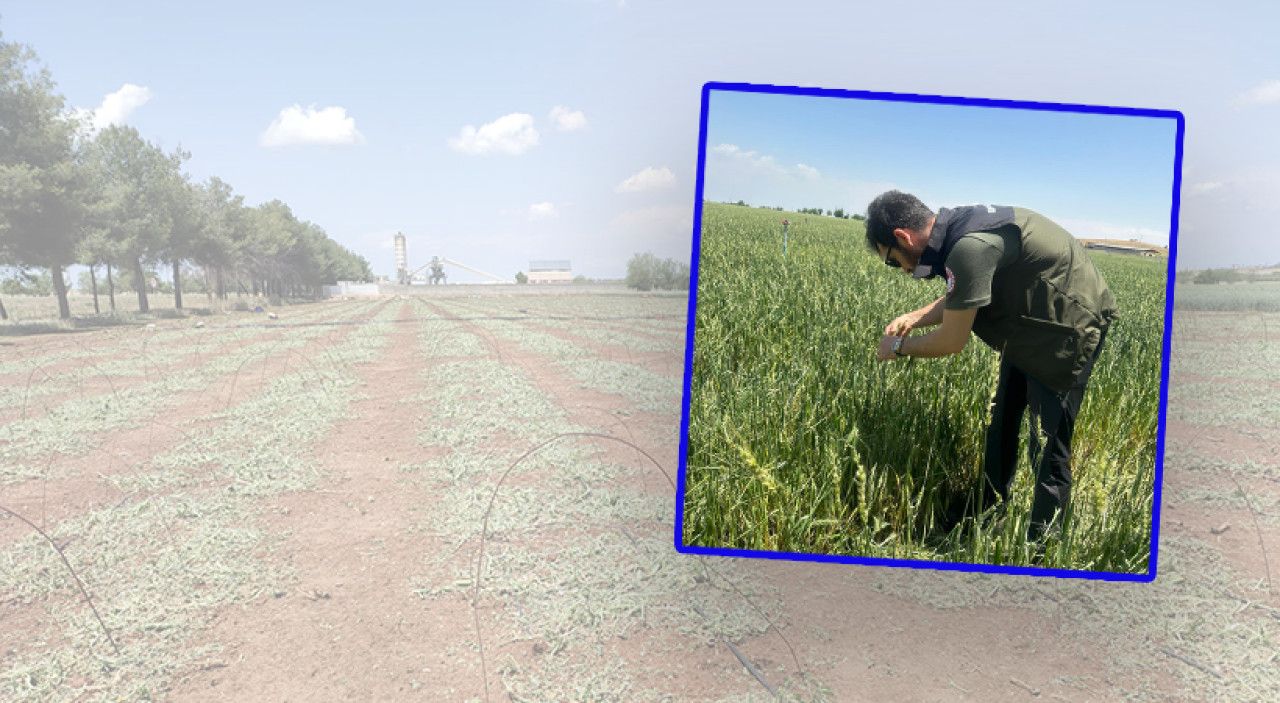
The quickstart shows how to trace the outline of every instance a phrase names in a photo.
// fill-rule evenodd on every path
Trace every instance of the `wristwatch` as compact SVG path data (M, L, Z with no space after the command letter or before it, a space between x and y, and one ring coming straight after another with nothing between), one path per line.
M901 350L906 337L902 336L897 338L892 345L892 351L896 357L901 358L907 356Z

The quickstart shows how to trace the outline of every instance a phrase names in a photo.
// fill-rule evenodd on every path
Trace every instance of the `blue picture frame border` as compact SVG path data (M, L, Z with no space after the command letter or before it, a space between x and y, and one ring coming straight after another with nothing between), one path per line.
M702 87L701 98L689 292L688 296L679 457L674 526L674 547L680 553L703 555L898 567L923 569L1151 583L1157 575L1161 495L1165 438L1170 348L1182 171L1185 118L1180 111L1172 110L889 92L726 82L707 82ZM699 269L701 224L710 97L713 91L760 93L1047 111L1170 119L1176 123L1167 271L1156 448L1150 556L1147 573L1129 573L884 558L691 546L683 543L683 523L688 444L689 414Z

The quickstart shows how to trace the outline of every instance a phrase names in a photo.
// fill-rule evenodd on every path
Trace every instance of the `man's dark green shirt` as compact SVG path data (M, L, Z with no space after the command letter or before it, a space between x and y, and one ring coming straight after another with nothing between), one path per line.
M1060 392L1069 388L1102 339L1101 335L1117 315L1114 297L1082 245L1063 228L1042 215L1023 208L997 208L988 217L1002 224L968 232L956 232L952 214L960 221L975 221L956 211L940 210L930 245L942 258L941 273L946 277L947 291L944 308L954 310L978 308L972 331L1022 371Z
M944 305L946 309L959 310L980 308L990 304L992 282L998 268L1006 267L1016 259L1020 248L1020 233L1011 227L995 232L974 232L963 236L953 246L945 261L947 281L947 291Z

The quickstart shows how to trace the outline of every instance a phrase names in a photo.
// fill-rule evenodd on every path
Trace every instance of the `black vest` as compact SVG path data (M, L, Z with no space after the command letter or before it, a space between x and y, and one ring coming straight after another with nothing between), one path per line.
M946 259L954 245L964 235L974 232L993 232L1014 222L1014 211L1012 207L1004 206L986 206L978 205L953 208L940 208L928 244L913 274L916 278L930 278L944 274L944 266Z
M1021 248L1015 261L997 270L992 280L991 303L977 310L972 331L987 344L1002 353L1004 360L1058 392L1066 392L1098 347L1102 334L1117 315L1115 301L1104 279L1090 260L1083 246L1055 222L1029 210L1004 206L971 206L939 210L928 244L913 275L926 279L945 274L945 260L958 239L971 232L996 231L1010 226L1019 232Z

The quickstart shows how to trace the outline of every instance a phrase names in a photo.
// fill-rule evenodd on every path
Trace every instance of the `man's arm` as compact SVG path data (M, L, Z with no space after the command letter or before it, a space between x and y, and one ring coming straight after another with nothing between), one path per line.
M899 351L903 356L924 357L939 357L958 353L963 350L968 340L978 308L959 310L944 310L941 315L942 319L941 324L936 330L920 337L905 337ZM891 348L900 335L884 335L878 349L878 358L883 361L896 358Z
M902 339L900 354L909 356L936 357L958 353L963 349L969 337L978 309L990 303L992 281L1005 247L1002 235L990 233L978 232L961 237L954 245L946 260L947 292L941 299L904 317L922 313L919 320L941 318L941 324L935 331L920 337L904 337L914 325L902 326L892 322L876 353L884 361L893 358L892 345L896 339Z
M886 326L884 334L892 336L906 336L913 328L939 325L943 320L943 308L946 297L945 295L918 309L899 316Z

